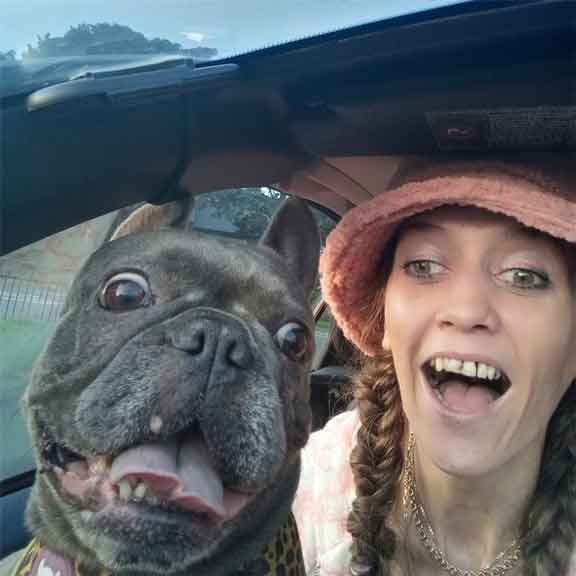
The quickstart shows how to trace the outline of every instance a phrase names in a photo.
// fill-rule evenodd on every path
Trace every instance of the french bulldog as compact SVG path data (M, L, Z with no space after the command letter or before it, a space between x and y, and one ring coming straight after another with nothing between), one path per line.
M39 469L27 508L27 522L37 542L52 554L73 561L82 574L200 576L275 573L270 562L261 563L263 550L274 541L288 517L299 478L299 452L308 439L311 424L309 372L314 346L314 325L309 300L317 276L320 236L311 213L303 201L291 198L280 207L257 245L187 230L139 231L132 221L129 235L117 235L89 258L73 282L59 324L35 368L23 401ZM277 573L302 573L285 565Z

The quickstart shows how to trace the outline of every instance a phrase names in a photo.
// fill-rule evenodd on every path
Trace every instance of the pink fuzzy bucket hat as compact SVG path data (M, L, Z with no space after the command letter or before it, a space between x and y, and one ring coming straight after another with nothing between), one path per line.
M395 178L392 186L371 200L356 207L346 214L329 236L320 263L321 283L324 297L344 335L365 354L375 357L381 350L382 333L366 333L366 327L374 309L372 305L376 292L383 289L383 254L398 225L411 216L446 205L473 206L512 217L527 227L534 228L571 243L576 243L576 159L573 154L559 155L511 161L502 159L461 160L407 163L405 169Z

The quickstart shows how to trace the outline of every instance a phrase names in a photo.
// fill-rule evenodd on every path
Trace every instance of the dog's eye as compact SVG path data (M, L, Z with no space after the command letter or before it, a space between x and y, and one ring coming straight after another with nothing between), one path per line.
M146 279L141 275L134 273L119 273L108 280L101 291L99 301L101 306L106 309L114 311L124 311L131 310L150 305L151 301L151 293L149 285Z
M310 336L308 330L301 324L294 322L290 322L281 327L275 335L275 340L281 351L292 360L299 361L303 360L307 355L310 345Z

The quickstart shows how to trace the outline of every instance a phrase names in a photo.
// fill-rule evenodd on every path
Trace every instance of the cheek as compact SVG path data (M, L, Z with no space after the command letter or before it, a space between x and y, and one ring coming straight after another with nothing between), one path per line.
M385 340L388 349L397 354L412 349L416 342L421 338L425 327L429 323L431 306L430 299L423 298L407 289L397 282L391 282L387 288L385 300Z
M558 382L554 386L550 386L550 394L555 397L564 393L569 385L576 377L576 314L569 302L564 305L552 307L537 315L534 310L524 312L525 321L518 326L518 340L525 342L525 360L528 365L534 365L534 370L544 382Z
M407 291L393 285L390 289L387 289L385 305L385 335L383 341L383 347L392 353L395 367L401 390L415 377L415 372L418 368L419 351L428 325L430 307L418 298L410 297Z

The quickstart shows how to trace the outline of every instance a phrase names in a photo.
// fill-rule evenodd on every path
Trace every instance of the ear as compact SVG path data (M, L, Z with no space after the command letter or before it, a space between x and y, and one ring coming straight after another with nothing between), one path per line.
M297 198L289 198L283 202L276 212L260 240L259 244L271 248L285 259L288 267L299 280L307 295L311 294L317 280L320 249L320 236L318 227L314 218L306 203L302 200Z
M144 204L135 210L119 223L110 237L111 241L133 233L158 230L164 228L185 228L188 222L193 206L193 200L192 196L188 195L186 197L174 202L168 203L162 205Z

